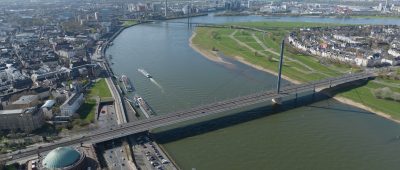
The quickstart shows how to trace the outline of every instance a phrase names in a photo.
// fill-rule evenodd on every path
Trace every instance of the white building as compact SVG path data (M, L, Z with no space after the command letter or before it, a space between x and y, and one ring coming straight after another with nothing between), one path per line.
M76 113L76 112L79 108L83 102L84 100L83 93L75 93L65 101L60 107L61 115L64 116L71 116Z
M400 50L394 49L392 48L388 50L388 54L389 54L395 57L400 57Z
M373 62L371 59L358 57L354 59L356 60L355 61L356 65L365 67L370 66Z
M63 57L70 58L74 57L76 54L77 53L73 50L66 49L63 49L56 51L57 54Z

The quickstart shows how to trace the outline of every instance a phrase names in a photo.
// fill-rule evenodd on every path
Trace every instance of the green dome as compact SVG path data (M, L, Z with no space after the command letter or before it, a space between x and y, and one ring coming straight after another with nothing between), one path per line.
M47 154L43 161L43 165L45 168L52 169L62 168L67 167L74 164L75 163L80 160L81 155L78 151L71 147L60 147L53 150Z

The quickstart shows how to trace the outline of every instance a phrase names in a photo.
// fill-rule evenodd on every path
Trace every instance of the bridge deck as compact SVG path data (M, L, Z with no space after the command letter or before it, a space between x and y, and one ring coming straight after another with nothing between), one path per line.
M375 76L371 73L361 72L363 73L350 74L339 77L297 85L291 85L283 87L280 93L278 93L274 90L267 91L218 102L213 103L192 108L192 109L172 113L154 117L147 119L129 123L126 123L111 129L103 129L95 131L83 137L50 144L37 149L27 150L23 152L4 155L0 155L0 160L4 161L8 161L32 156L37 154L37 153L49 151L58 147L80 144L81 142L90 143L98 143L145 131L159 127L165 126L214 114L260 103L268 101L275 98L283 97L295 94L319 89L323 89L358 80L373 77Z

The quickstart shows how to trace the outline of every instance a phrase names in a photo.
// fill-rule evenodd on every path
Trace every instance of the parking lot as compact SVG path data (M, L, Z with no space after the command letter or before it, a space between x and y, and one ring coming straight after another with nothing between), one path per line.
M141 135L139 136L135 136L131 137L131 142L133 143L134 157L138 166L142 169L153 170L174 170L176 169L174 165L172 164L168 158L157 145L154 141L147 136L145 135Z

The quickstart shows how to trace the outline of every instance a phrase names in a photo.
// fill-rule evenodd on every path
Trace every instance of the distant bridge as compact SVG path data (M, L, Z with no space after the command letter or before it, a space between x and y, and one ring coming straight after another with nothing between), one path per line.
M143 120L123 124L119 126L108 129L101 129L90 133L85 136L49 144L42 146L38 148L10 154L0 155L0 161L7 162L19 159L31 158L40 153L49 151L58 147L76 145L83 143L98 143L107 141L150 130L156 128L165 126L198 118L248 106L269 101L272 99L280 98L291 95L297 95L298 93L328 89L332 87L351 82L364 79L368 79L375 76L374 74L367 72L363 72L359 73L349 74L338 77L326 79L303 84L284 86L277 91L275 90L266 91L222 101L195 107L188 110L175 112L158 116Z

